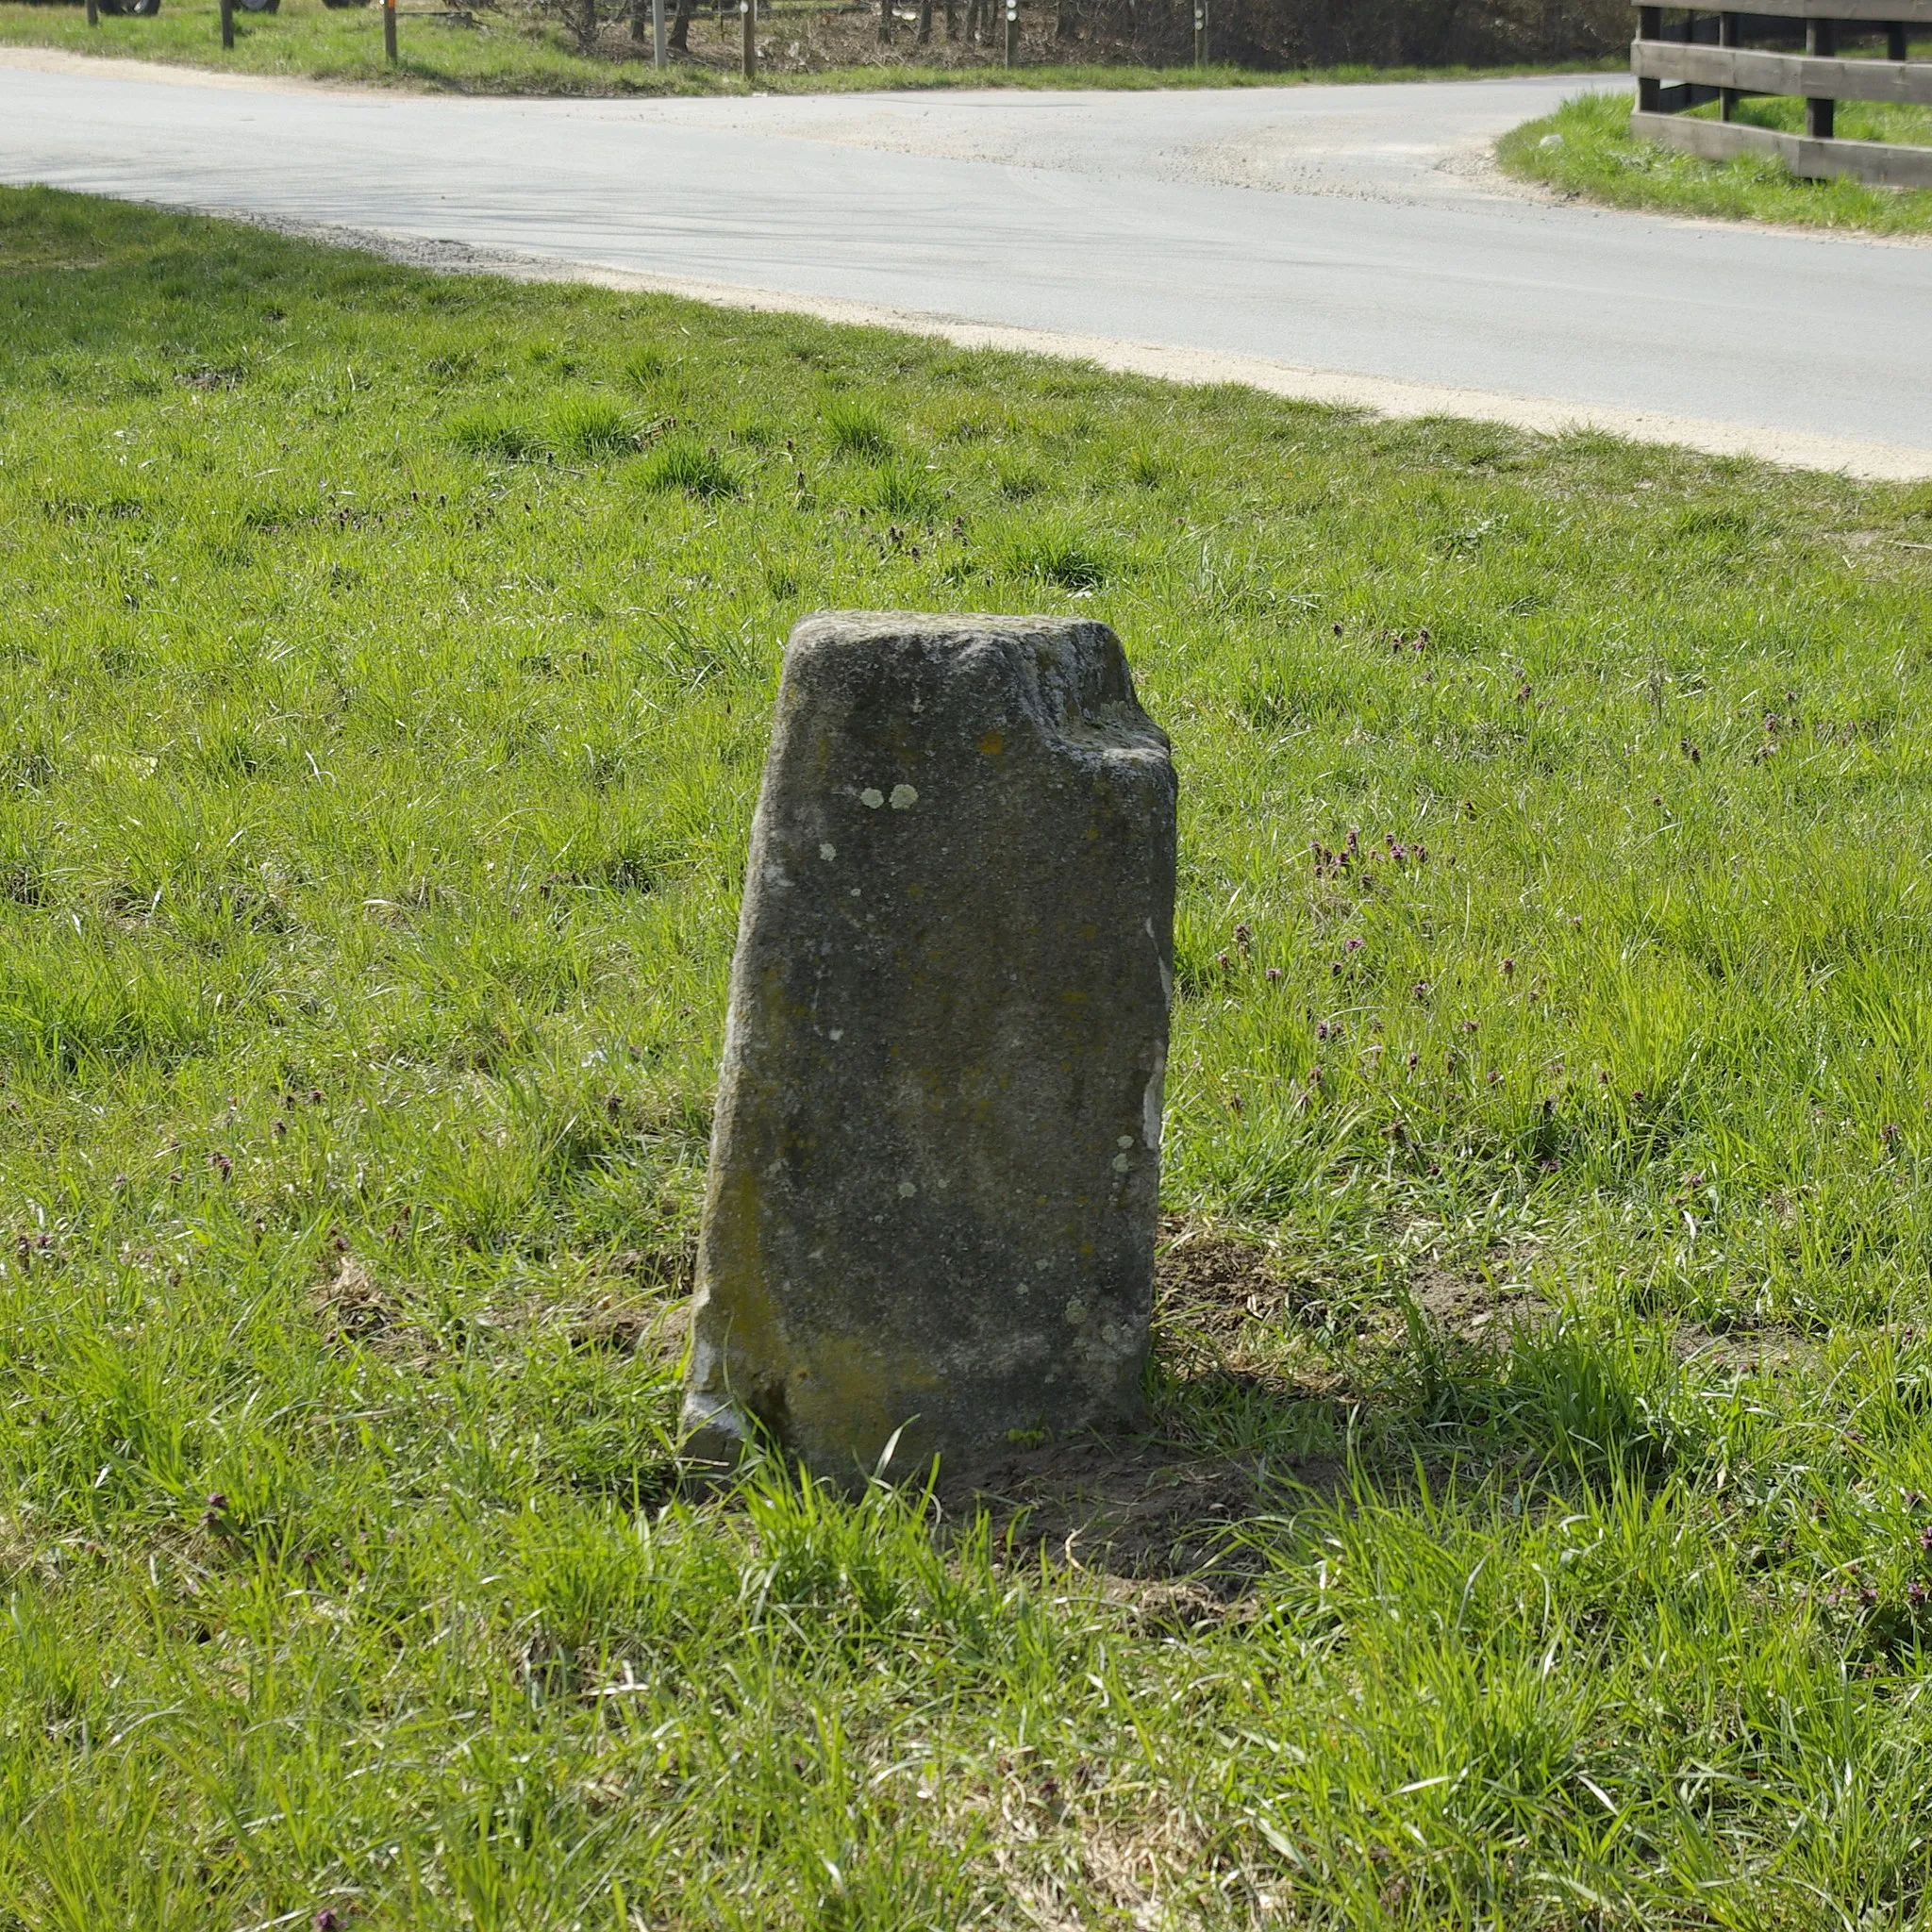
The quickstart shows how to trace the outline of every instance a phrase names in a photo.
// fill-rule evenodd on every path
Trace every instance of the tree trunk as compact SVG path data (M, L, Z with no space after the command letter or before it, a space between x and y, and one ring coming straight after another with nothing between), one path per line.
M676 0L676 11L668 40L668 48L681 54L689 54L688 40L694 0Z
M931 38L933 7L932 0L919 0L916 42L921 45L929 44Z

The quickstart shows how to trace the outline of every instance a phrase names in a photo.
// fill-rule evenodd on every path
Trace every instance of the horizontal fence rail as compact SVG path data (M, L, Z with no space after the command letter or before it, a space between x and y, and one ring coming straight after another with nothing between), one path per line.
M1794 175L1812 178L1849 175L1882 185L1932 188L1932 146L1840 139L1836 135L1836 103L1840 100L1932 107L1932 61L1908 58L1912 29L1932 30L1932 0L1769 0L1747 12L1701 12L1674 8L1684 24L1667 34L1662 7L1639 5L1639 37L1632 42L1631 66L1640 87L1632 134L1717 160L1757 152L1780 158ZM1805 132L1800 136L1735 120L1736 105L1747 95L1792 95L1805 100ZM1884 35L1886 58L1840 58L1838 45L1840 27L1850 37ZM1746 46L1744 41L1793 37L1803 30L1803 53ZM1683 118L1683 110L1715 99L1722 119Z

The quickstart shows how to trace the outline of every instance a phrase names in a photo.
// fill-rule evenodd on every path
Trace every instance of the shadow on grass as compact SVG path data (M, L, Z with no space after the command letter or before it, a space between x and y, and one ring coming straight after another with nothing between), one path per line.
M1264 1253L1225 1238L1173 1238L1162 1256L1148 1429L1112 1438L1092 1435L1016 1450L973 1480L941 1487L941 1501L956 1522L983 1509L1010 1553L1073 1562L1123 1582L1167 1581L1229 1607L1247 1595L1267 1559L1241 1524L1348 1508L1372 1496L1387 1501L1479 1492L1515 1511L1576 1488L1622 1482L1651 1490L1712 1453L1711 1425L1669 1327L1563 1315L1517 1283L1431 1272L1341 1319L1335 1302L1294 1282Z

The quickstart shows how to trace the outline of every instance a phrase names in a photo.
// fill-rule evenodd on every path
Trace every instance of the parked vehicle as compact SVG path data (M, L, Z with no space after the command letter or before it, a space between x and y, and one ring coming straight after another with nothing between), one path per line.
M154 17L160 9L161 0L96 0L97 10L103 15L115 16ZM280 0L234 0L234 4L243 10L253 13L276 13ZM324 0L326 6L359 5L366 4L366 0Z

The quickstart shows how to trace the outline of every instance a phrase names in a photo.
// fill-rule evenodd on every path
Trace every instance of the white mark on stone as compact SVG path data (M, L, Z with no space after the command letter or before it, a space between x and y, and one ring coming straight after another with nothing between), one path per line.
M1116 1155L1111 1164L1115 1172L1125 1174L1129 1170L1129 1158L1125 1153Z
M827 1038L835 1043L843 1038L843 1028L831 1028L828 1032Z
M1134 1144L1134 1137L1130 1135L1122 1135L1117 1138L1117 1147L1123 1150L1131 1149Z
M915 788L909 784L900 783L893 788L890 800L891 808L895 810L908 809L917 804L919 795Z
M1171 970L1161 953L1151 917L1144 922L1144 930L1155 948L1158 967L1162 987L1163 1004L1172 1007L1173 980Z
M850 896L857 897L861 896L861 888L856 886L850 890Z
M879 808L885 802L884 794L875 788L867 787L859 794L860 803L870 809Z
M1085 1321L1087 1313L1084 1305L1078 1299L1073 1299L1066 1304L1063 1311L1065 1320L1069 1324L1077 1326Z
M1158 1151L1161 1143L1165 1056L1164 1050L1157 1059L1143 1095L1143 1116L1142 1132L1143 1143L1148 1149Z
M1050 1259L1042 1258L1036 1262L1036 1271L1044 1272L1050 1267Z
M821 842L819 849L819 855L822 860L830 861L836 858L836 848L831 842Z
M916 1195L918 1190L916 1184L909 1181L903 1181L898 1184L898 1193L903 1198L910 1198Z

